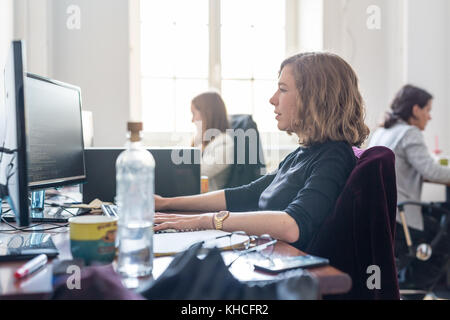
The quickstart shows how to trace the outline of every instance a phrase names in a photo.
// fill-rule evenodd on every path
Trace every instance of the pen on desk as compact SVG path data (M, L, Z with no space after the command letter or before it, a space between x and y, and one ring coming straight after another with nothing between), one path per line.
M16 279L20 279L36 271L47 263L48 259L47 260L47 255L43 254L40 254L22 266L15 272L14 276Z

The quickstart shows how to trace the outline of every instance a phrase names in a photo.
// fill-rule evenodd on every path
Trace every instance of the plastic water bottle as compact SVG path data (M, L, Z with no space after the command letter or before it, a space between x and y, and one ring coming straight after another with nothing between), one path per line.
M141 145L140 131L142 130L142 122L128 122L128 129L131 133L129 142L127 144L127 149L120 154L116 162L116 198L119 219L118 226L118 244L119 250L117 266L117 271L125 277L134 278L150 275L153 268L153 232L154 210L154 171L155 163L153 157L150 152L144 149Z

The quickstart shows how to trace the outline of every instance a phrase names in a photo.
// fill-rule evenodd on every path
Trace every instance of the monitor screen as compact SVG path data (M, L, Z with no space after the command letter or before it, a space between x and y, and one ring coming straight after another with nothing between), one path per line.
M8 59L4 71L4 79L5 101L0 103L0 182L3 199L7 199L11 210L13 211L20 226L28 226L29 220L27 173L26 130L25 117L24 93L23 52L22 41L13 41Z
M199 194L201 190L200 185L200 164L198 160L201 156L201 151L197 148L177 148L149 148L147 149L152 155L155 161L155 194L165 197L173 197ZM96 198L103 199L101 201L114 202L116 193L116 159L125 148L100 148L88 148L85 150L86 160L87 182L82 186L83 198L83 203L89 203ZM172 151L179 155L189 155L190 163L185 163L177 164L172 161Z
M74 86L48 79L32 74L28 74L25 79L26 97L26 106L28 150L28 181L30 189L41 189L79 183L84 182L86 177L85 166L80 89Z

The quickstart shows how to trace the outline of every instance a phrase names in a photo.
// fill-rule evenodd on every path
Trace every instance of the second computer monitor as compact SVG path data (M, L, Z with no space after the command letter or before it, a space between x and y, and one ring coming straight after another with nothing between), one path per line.
M81 94L79 88L65 83L48 79L32 74L27 74L25 81L27 130L28 146L28 186L33 190L75 184L84 182L86 178L83 137L81 103Z
M151 153L155 161L155 193L161 196L170 197L192 195L200 193L200 165L199 160L201 156L199 148L148 148L147 150ZM116 193L116 163L117 157L126 149L122 148L88 148L85 150L86 160L87 182L83 186L83 202L88 203L97 198L107 202L114 202ZM187 161L180 163L171 159L174 154L177 158L181 155L185 157Z

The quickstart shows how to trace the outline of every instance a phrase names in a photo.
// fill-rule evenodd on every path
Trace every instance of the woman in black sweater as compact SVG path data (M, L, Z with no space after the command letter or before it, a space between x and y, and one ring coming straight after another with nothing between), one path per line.
M210 213L186 215L155 213L155 231L166 229L222 229L226 231L236 231L241 230L253 235L269 234L273 237L288 242L300 249L304 249L325 219L332 211L336 201L344 186L348 177L355 165L355 158L351 146L360 146L368 136L369 130L364 123L364 107L362 98L358 89L358 80L352 68L342 59L336 55L328 53L306 53L296 55L285 60L280 66L278 89L269 101L274 107L279 130L298 135L300 147L283 160L276 171L242 187L222 190L193 196L170 198L155 197L156 210L164 211L171 210L201 211Z

